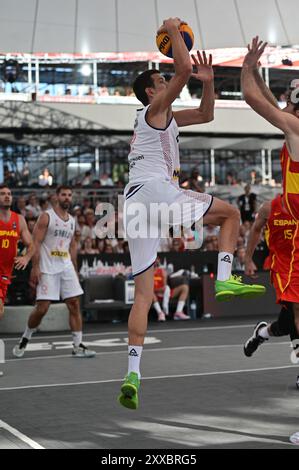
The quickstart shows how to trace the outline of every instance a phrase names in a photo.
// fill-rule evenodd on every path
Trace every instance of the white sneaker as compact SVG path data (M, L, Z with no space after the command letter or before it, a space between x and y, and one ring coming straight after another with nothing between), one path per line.
M174 316L174 320L190 320L191 317L187 315L183 312L175 312Z
M159 313L158 312L158 316L157 321L160 322L164 322L166 321L166 317L164 312L163 311Z
M96 354L96 352L88 349L84 344L80 343L80 345L76 347L74 345L73 348L72 354L74 357L83 358L91 358L95 356Z
M27 338L22 338L19 344L14 347L12 352L15 357L20 358L24 356L25 350L27 345L29 341Z
M4 374L1 370L0 372L0 376L3 376Z

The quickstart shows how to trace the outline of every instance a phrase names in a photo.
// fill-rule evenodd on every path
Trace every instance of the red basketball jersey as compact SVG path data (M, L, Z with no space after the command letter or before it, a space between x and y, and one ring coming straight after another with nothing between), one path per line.
M14 263L14 259L17 254L17 247L18 241L20 237L20 232L19 215L12 211L10 218L7 223L0 219L0 278L5 281L5 280L9 281L13 268Z
M272 202L270 215L268 219L268 241L270 253L270 263L271 275L275 288L278 287L280 292L284 292L291 283L299 280L299 224L286 210L283 203L285 197L278 195Z
M285 207L286 207L290 214L295 220L299 220L299 162L293 161L291 158L285 142L280 155L281 167L282 167L283 189L283 195Z

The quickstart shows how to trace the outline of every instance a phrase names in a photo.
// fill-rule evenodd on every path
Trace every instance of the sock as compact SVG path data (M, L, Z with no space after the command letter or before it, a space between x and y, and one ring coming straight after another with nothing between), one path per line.
M268 329L268 325L267 327L263 327L259 329L258 334L261 337L265 339L269 339L270 337Z
M82 331L78 331L80 332L72 332L73 343L75 347L78 347L82 342Z
M222 281L226 281L230 278L232 269L233 255L229 253L225 252L219 252L218 255L218 263L217 276L217 280Z
M171 291L169 285L165 286L164 294L163 295L163 299L162 303L163 309L167 316L169 313L169 305L170 293Z
M176 312L176 313L178 312L182 312L185 305L185 300L179 300L177 305Z
M157 301L153 303L153 306L158 314L162 312L161 306L160 305L158 301Z
M128 373L133 372L137 373L139 378L140 378L140 363L143 347L141 346L137 346L129 345L128 348Z
M36 330L36 328L30 329L27 325L24 332L22 336L22 338L24 338L28 339L28 341L31 339L32 335Z

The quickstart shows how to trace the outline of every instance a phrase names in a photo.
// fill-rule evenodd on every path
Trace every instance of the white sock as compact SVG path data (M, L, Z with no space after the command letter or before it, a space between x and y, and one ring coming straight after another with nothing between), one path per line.
M162 312L161 306L160 305L158 301L157 301L153 303L153 306L158 314Z
M268 326L264 327L263 327L259 329L258 334L260 336L265 339L269 339L270 337L268 329Z
M171 290L169 286L165 286L165 290L164 291L162 304L164 312L165 312L167 316L169 312L169 304L170 294Z
M177 304L176 313L178 312L182 312L185 305L185 300L179 300Z
M143 348L144 347L140 346L129 345L128 348L128 373L133 372L137 373L139 378L140 378L140 362Z
M77 331L79 332L72 332L73 343L75 347L78 347L82 342L82 331Z
M222 281L226 281L230 278L232 269L233 256L231 253L223 252L219 252L218 255L218 263L217 276L217 280Z
M24 332L22 336L22 338L24 338L28 339L28 341L31 339L32 335L36 330L36 328L30 329L27 325Z

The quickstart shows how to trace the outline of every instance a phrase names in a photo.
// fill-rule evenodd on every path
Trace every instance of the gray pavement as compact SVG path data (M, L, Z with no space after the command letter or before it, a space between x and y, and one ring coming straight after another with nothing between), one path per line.
M17 335L5 337L6 363L0 365L5 374L0 379L0 448L29 448L116 449L269 448L299 448L289 443L289 435L299 430L298 409L299 392L295 387L298 368L290 362L291 347L288 338L277 338L263 345L251 359L243 356L243 343L252 332L254 320L243 319L182 322L169 321L165 324L150 324L142 360L142 383L140 393L140 408L135 411L122 408L116 400L127 365L127 333L125 324L90 324L86 326L85 343L98 353L94 359L79 359L71 357L71 340L68 332L61 334L36 334L22 359L15 359L10 352L18 340Z

